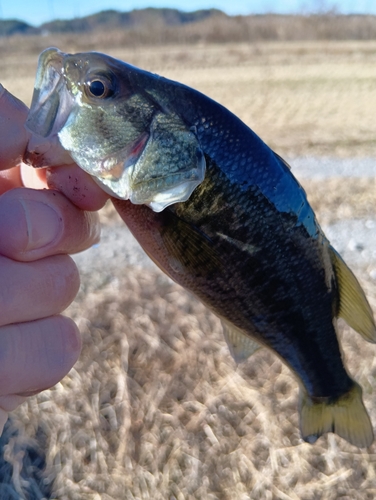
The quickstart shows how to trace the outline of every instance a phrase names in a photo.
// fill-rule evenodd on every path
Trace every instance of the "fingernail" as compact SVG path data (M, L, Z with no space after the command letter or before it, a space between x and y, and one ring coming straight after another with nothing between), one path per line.
M28 239L26 251L31 250L38 249L53 243L59 236L62 232L63 228L63 224L62 219L53 208L46 204L37 201L25 199L19 199L20 202L24 210Z

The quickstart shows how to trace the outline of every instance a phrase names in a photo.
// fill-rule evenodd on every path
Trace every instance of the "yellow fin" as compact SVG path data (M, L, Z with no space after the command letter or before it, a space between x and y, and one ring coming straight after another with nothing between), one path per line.
M248 358L257 350L261 347L257 342L253 341L250 337L234 326L227 323L222 320L223 331L224 337L226 341L229 348L230 352L236 363L240 363L244 361Z
M338 316L343 318L346 322L366 340L372 343L376 343L376 327L372 310L362 289L357 279L338 253L335 249L329 247L332 262L337 280L339 292L339 301Z
M312 444L323 434L327 432L333 432L346 440L350 443L361 448L367 447L371 445L374 439L372 425L362 400L362 390L360 386L354 382L354 384L350 391L334 402L322 401L313 401L302 387L301 389L300 412L300 425L302 437L304 440Z

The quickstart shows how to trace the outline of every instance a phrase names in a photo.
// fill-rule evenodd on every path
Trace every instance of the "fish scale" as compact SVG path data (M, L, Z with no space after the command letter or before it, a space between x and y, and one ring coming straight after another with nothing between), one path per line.
M294 350L290 348L286 353L284 348L286 335L291 336L296 342L300 337L305 340L299 350L302 354L304 344L311 349L312 330L315 326L312 320L317 316L323 318L324 312L331 320L333 312L332 308L333 300L336 290L328 291L323 278L316 272L323 266L312 248L311 255L311 269L308 268L308 261L299 251L294 254L292 244L288 245L285 237L283 249L279 248L277 230L281 227L278 223L268 200L262 200L263 195L254 193L252 198L246 193L242 196L229 186L233 197L237 198L237 205L230 202L222 211L219 218L210 218L211 206L207 204L206 209L210 214L203 212L202 199L213 200L217 195L211 191L203 196L201 191L206 189L205 180L185 204L174 207L175 213L186 222L200 228L210 239L215 246L215 236L226 226L233 228L230 220L239 220L239 208L244 213L255 213L252 205L257 206L259 217L251 222L250 227L244 226L226 233L234 240L245 239L255 248L262 243L258 251L250 253L217 237L216 253L221 256L225 255L225 263L229 277L225 285L232 284L233 296L226 290L225 301L242 300L236 310L241 312L243 324L236 323L247 332L247 321L253 323L257 331L263 331L263 337L258 339L271 347L283 357L292 367L297 368L292 360L296 358ZM252 299L252 295L270 297L274 297L266 312L254 319L254 310L256 299ZM343 380L347 380L346 372L336 370L337 375L331 379L333 384L341 385ZM306 305L302 299L306 294L307 287L317 300ZM307 325L301 326L303 315L301 310L305 307L304 316L309 318ZM212 306L219 314L224 306L220 302ZM216 177L211 170L212 165L208 162L209 178L213 181ZM325 339L334 337L325 335L320 343L326 353ZM282 330L284 334L282 347L279 346L279 334ZM270 254L278 256L277 265L273 264ZM207 287L218 290L218 284L207 283ZM223 186L223 182L211 182L212 186ZM341 366L339 349L335 355ZM294 314L294 320L283 318L288 315ZM267 226L269 238L265 238L265 225ZM323 372L318 372L314 377L321 376ZM231 317L230 310L225 317ZM329 330L334 329L329 322ZM263 203L267 207L262 210ZM317 386L324 383L316 382ZM269 211L269 217L264 214ZM293 303L298 301L298 307ZM248 234L244 234L245 227ZM224 274L221 268L220 275Z
M172 98L175 104L174 112L183 115L186 122L193 123L197 130L198 137L203 150L220 165L222 170L232 181L245 189L251 185L257 185L263 193L275 206L280 212L297 213L303 205L308 212L302 221L307 224L308 230L314 233L314 214L306 199L304 191L289 170L287 166L253 131L248 128L245 130L244 124L235 116L222 106L193 89L189 89L190 93L194 94L195 107L185 107L187 87L175 83L175 94ZM145 81L144 74L140 72L140 85L147 89L150 84L150 80ZM163 86L169 80L159 79L154 84ZM229 143L229 148L223 148L224 141ZM250 148L245 149L245 144L251 144ZM132 74L134 80L138 76ZM204 99L204 106L200 103ZM188 99L193 99L191 94Z

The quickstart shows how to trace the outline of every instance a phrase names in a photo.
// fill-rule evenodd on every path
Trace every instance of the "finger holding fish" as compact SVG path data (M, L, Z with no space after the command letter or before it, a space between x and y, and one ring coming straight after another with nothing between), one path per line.
M30 135L24 126L28 111L27 107L20 101L11 94L0 84L0 133L1 137L0 146L0 195L14 187L21 186L22 182L19 165L21 163Z
M71 319L59 314L74 300L79 288L79 276L75 262L65 253L73 253L84 250L98 241L100 229L96 213L90 213L80 210L58 191L47 189L46 169L33 169L21 162L31 137L24 125L28 111L26 106L0 86L0 273L2 278L0 292L0 435L7 418L7 413L21 404L28 396L38 393L55 384L65 376L77 360L81 349L81 338L77 327Z
M0 150L0 170L7 170L11 168L16 167L20 164L28 141L31 135L25 128L24 125L28 112L27 106L9 92L0 84L0 133L1 137Z
M55 188L66 194L68 198L80 208L84 210L96 211L102 207L109 197L93 180L91 176L85 173L76 164L72 163L72 158L61 148L60 144L54 144L31 135L24 125L29 111L26 105L10 93L0 84L0 133L1 137L0 148L0 194L13 188L23 186L35 189ZM38 157L43 157L44 161L49 160L56 168L33 168L23 162L24 159L35 167L38 167Z
M43 172L46 172L46 182L49 188L58 190L66 196L74 205L82 210L89 211L96 211L102 209L110 196L94 181L93 177L88 174L75 164L53 167L48 168Z

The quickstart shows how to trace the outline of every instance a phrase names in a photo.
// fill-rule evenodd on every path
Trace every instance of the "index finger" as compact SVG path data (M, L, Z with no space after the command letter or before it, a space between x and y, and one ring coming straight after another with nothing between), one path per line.
M26 148L29 137L29 134L24 126L28 112L27 106L11 94L0 84L0 171L12 168L20 164Z

